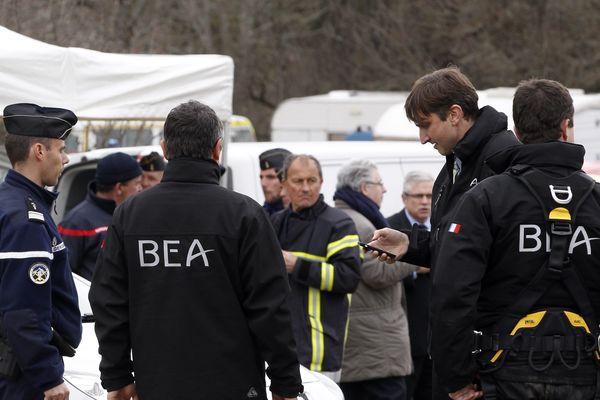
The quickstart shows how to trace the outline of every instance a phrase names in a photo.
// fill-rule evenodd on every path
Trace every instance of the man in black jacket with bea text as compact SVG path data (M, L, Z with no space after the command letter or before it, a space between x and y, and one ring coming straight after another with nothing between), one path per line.
M272 226L262 208L252 199L219 186L220 170L218 162L222 146L222 125L214 110L194 100L172 109L165 123L162 147L168 162L161 183L140 193L116 209L93 279L90 296L102 358L100 367L102 384L109 392L108 399L128 400L137 394L142 399L266 399L264 368L267 361L273 400L296 399L302 388L287 299L289 291L284 263Z
M520 83L515 93L513 108L515 131L525 145L505 149L487 160L490 167L500 174L487 180L466 194L451 219L449 228L441 234L440 259L446 260L434 274L432 304L432 354L441 385L456 399L476 398L478 392L471 382L479 374L486 399L597 399L598 343L598 318L600 314L600 216L600 186L581 171L585 149L572 143L573 102L567 88L555 81L534 79Z
M597 267L600 262L600 186L581 171L585 149L572 143L573 103L567 89L558 82L546 80L529 80L521 83L516 91L513 106L516 132L525 145L506 148L488 159L491 169L501 174L491 178L467 193L456 209L447 230L441 234L440 258L446 262L438 266L433 279L432 312L432 355L441 386L456 400L470 400L485 395L485 399L596 399L598 395L598 318L600 314L600 276ZM402 242L399 232L382 232L385 244ZM472 383L478 375L481 380L483 393ZM403 243L385 249L402 251Z

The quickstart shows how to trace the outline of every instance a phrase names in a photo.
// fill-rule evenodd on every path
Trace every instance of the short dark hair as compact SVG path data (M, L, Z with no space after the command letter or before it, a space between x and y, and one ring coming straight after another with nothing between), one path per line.
M427 116L434 113L438 115L441 120L445 121L450 107L454 104L458 105L462 108L465 118L469 120L475 120L479 113L477 92L468 78L460 71L458 67L451 66L446 68L440 69L421 77L415 82L405 103L405 109L408 119L414 122L419 126L422 126Z
M14 167L16 163L26 161L29 155L29 150L34 143L42 143L47 149L51 148L51 139L44 137L35 137L11 134L7 133L5 139L5 146L7 155L12 166Z
M166 144L168 160L180 157L189 157L208 160L212 158L212 150L222 134L222 124L219 118L214 111L208 106L193 100L181 104L170 111L165 122L164 129L164 137Z
M513 99L513 117L515 126L519 133L522 142L526 144L542 142L559 139L561 135L561 123L566 119L570 120L569 126L572 126L574 110L573 101L568 89L559 82L546 79L530 79L519 83Z
M287 178L289 168L294 161L297 160L309 161L312 160L316 164L320 178L323 179L322 168L320 163L317 158L311 155L303 154L292 154L287 156L284 162L281 172L281 180L286 180Z
M112 191L118 182L117 182L110 184L101 184L96 181L95 183L96 187L96 192L99 193L106 193Z

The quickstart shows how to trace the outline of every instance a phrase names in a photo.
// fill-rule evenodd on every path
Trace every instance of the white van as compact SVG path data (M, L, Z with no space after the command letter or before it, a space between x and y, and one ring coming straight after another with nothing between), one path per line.
M260 171L258 159L259 154L266 150L277 147L285 148L294 153L312 154L322 163L324 182L322 189L326 202L332 205L338 171L341 166L354 159L369 159L377 165L387 190L381 209L384 216L388 216L399 211L403 207L401 198L404 175L413 170L423 170L435 177L443 165L444 160L431 145L422 145L417 142L387 141L358 142L332 141L324 142L259 142L229 143L223 158L227 171L221 183L231 189L249 196L262 204L264 200L259 178ZM70 155L71 161L66 167L56 188L61 193L56 202L56 220L60 221L67 212L85 198L88 183L93 180L97 161L110 153L121 151L132 155L137 158L155 151L161 152L160 146L143 146L137 147L99 149Z
M418 142L386 141L347 142L343 141L328 141L324 142L268 142L246 143L230 143L226 156L228 171L224 177L226 186L253 198L262 204L264 198L259 179L260 170L258 160L259 154L266 150L277 147L285 148L294 153L310 154L316 157L322 165L324 182L322 189L326 202L332 205L338 171L342 165L356 159L368 159L377 165L386 188L387 192L384 197L381 209L384 216L389 216L399 211L403 206L401 198L403 181L406 174L414 170L420 170L428 172L435 178L442 167L445 160L431 145L423 145Z
M277 106L271 121L271 140L277 142L290 141L314 141L341 140L361 126L372 128L384 112L391 106L398 103L404 103L409 92L391 92L336 90L325 94L303 97L286 99Z

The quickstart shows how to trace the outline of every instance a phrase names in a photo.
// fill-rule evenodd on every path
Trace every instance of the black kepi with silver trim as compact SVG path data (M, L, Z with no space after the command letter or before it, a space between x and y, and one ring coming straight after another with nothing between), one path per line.
M9 134L25 136L51 138L65 140L78 120L75 114L70 110L59 108L42 107L34 104L26 103L17 103L5 107L3 113L3 119L6 130Z

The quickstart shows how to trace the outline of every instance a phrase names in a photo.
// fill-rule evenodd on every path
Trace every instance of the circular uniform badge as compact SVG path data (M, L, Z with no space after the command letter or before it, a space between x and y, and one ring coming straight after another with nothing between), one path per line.
M49 279L50 275L50 271L47 265L43 263L35 263L30 267L29 272L29 276L33 283L40 285L46 283Z

